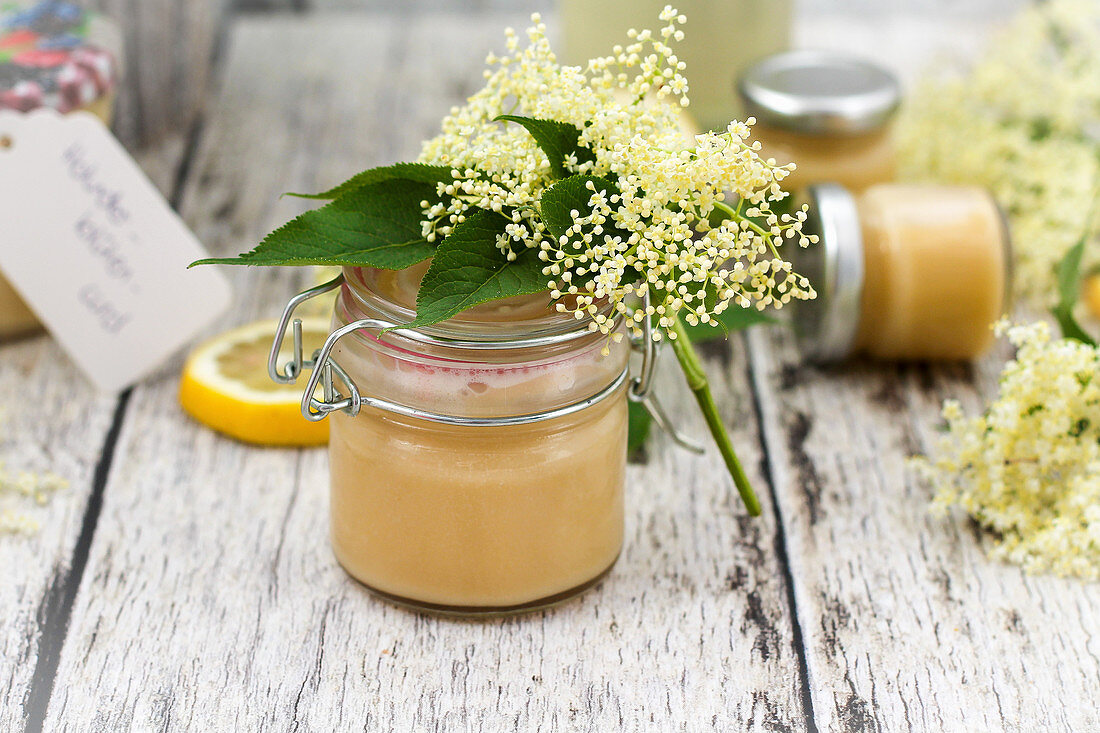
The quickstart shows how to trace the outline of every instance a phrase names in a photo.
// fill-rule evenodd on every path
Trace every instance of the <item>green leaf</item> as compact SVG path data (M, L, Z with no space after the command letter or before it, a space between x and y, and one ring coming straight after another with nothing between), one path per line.
M510 121L521 125L529 132L549 159L552 175L557 179L564 178L570 174L564 167L565 159L573 154L579 163L595 161L595 156L592 150L580 145L581 131L575 126L564 122L511 115L500 115L493 121Z
M652 424L652 417L642 404L631 400L628 404L628 455L633 456L642 448L650 432Z
M453 181L450 168L446 166L431 165L416 163L399 163L388 166L374 168L358 174L347 181L323 193L314 194L289 193L285 195L301 198L319 200L333 200L360 188L371 185L396 180L405 180L419 183L436 184L442 182L449 183ZM438 198L433 190L431 198Z
M1080 270L1085 248L1090 238L1091 229L1088 225L1092 220L1091 213L1087 219L1086 230L1074 246L1070 248L1057 267L1059 301L1051 312L1059 324L1063 337L1070 338L1095 347L1097 342L1082 328L1073 315L1073 310L1079 297L1081 275Z
M758 324L771 324L776 323L776 319L753 307L744 308L732 303L727 309L713 318L718 325L703 324L695 325L684 323L684 328L692 342L701 343L713 340L726 338L731 333L743 330Z
M589 202L593 192L586 187L589 182L594 184L596 191L606 192L609 197L618 193L617 187L605 178L585 175L577 175L558 181L545 190L541 196L539 205L541 218L555 238L560 237L573 225L572 211L576 210L583 215L592 211ZM612 234L612 229L605 225L605 231Z
M510 220L500 214L483 210L478 210L466 217L439 246L429 269L422 281L417 298L417 317L405 327L419 327L442 322L469 308L491 301L521 295L533 294L547 289L547 279L542 273L543 265L534 249L524 249L513 262L508 262L497 245L497 236L503 234Z
M232 258L213 258L201 260L191 264L224 264L270 266L301 265L368 266L386 269L403 269L433 256L434 248L422 235L421 223L423 216L419 202L436 194L431 184L402 180L393 180L367 185L344 194L328 205L305 213L270 234L254 250Z

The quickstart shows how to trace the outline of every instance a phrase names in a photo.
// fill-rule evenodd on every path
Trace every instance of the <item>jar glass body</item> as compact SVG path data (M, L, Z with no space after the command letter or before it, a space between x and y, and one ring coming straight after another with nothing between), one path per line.
M783 182L786 190L797 190L816 183L827 182L838 183L856 194L874 185L893 181L896 176L896 156L889 129L885 127L861 134L802 133L784 129L761 122L752 127L752 139L760 142L762 158L773 158L780 164L796 163L796 170Z
M926 185L884 185L871 188L857 198L863 246L864 279L859 326L854 349L872 356L887 359L967 359L979 356L991 346L994 336L991 326L1008 308L1011 260L1008 231L1003 216L991 195L982 188Z
M621 385L607 398L571 414L521 425L450 425L366 407L356 416L332 414L330 447L332 542L338 560L354 578L391 600L429 610L467 614L513 612L545 606L575 594L595 583L614 564L622 545L627 423L626 387ZM462 417L499 418L550 411L583 401L614 383L625 371L629 357L629 343L611 344L606 336L587 333L550 347L507 347L508 341L543 333L575 332L585 325L548 310L548 295L484 305L430 331L456 341L443 345L420 342L392 333L358 331L339 342L333 357L365 394L413 408ZM407 322L420 273L349 269L335 307L334 327L365 318ZM498 349L469 348L481 339L492 341Z

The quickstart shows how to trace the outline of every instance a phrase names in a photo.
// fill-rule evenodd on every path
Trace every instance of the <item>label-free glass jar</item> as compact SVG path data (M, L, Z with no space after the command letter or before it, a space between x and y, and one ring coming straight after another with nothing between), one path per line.
M791 313L801 352L814 361L837 361L855 354L894 360L967 360L984 354L995 338L991 327L1008 308L1011 279L1011 249L1009 231L998 205L985 189L957 186L880 184L856 196L836 184L820 184L806 191L811 214L804 231L820 236L818 245L792 253L795 268L810 278L818 292L817 300L795 303Z
M837 53L818 51L795 51L767 57L746 70L737 84L747 113L756 118L758 123L752 128L752 139L761 142L761 155L782 164L795 163L798 168L784 182L785 189L794 190L817 182L835 182L857 192L877 183L893 181L896 173L896 157L890 137L889 123L900 102L900 87L894 76L884 69L868 62Z
M312 386L333 380L324 400L313 400L311 411L332 413L330 448L332 541L337 559L354 578L387 599L428 610L467 614L516 612L553 604L592 586L614 565L623 541L623 496L626 458L629 339L615 343L569 315L552 312L548 294L504 300L472 309L443 324L418 330L386 331L384 326L412 321L421 268L395 272L347 268L336 304L330 346L315 358Z
M121 39L116 27L101 17L87 12L75 4L61 0L51 0L34 4L16 4L0 3L0 109L28 112L45 106L63 113L83 111L92 114L110 126L118 73L118 62ZM0 276L0 339L18 336L38 330L40 324L9 283Z

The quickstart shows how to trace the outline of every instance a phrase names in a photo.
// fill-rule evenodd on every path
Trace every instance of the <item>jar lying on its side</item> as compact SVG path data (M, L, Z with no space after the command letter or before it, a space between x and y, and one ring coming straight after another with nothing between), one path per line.
M445 323L415 331L380 331L377 324L410 322L421 269L396 272L346 268L334 315L335 330L366 319L375 327L358 327L336 340L331 359L361 392L364 405L357 415L333 413L330 444L332 542L338 560L352 576L385 598L422 609L466 614L516 612L555 603L590 587L612 567L622 547L627 426L627 369L630 345L587 330L587 322L551 310L548 294L499 301L472 309Z
M813 183L835 182L857 192L875 184L892 181L896 174L896 157L890 134L889 123L900 103L900 85L888 71L874 64L838 53L819 51L793 51L767 57L745 71L737 84L746 112L759 120L752 130L752 139L760 142L762 158L773 158L780 164L796 163L797 168L784 182L785 190L797 190Z
M989 349L995 339L991 325L1007 311L1011 286L1011 243L1007 224L993 197L982 188L955 186L881 184L856 197L835 183L812 186L807 192L810 214L805 231L819 235L819 245L792 253L795 268L811 279L820 295L816 300L795 303L791 315L802 354L814 361L837 361L856 354L894 360L955 360L976 358Z
M62 113L88 112L110 126L118 78L121 38L117 27L100 16L87 12L74 3L56 0L46 0L30 5L0 3L0 110L27 112L41 108L50 108ZM36 317L6 280L0 276L0 340L34 332L41 327Z

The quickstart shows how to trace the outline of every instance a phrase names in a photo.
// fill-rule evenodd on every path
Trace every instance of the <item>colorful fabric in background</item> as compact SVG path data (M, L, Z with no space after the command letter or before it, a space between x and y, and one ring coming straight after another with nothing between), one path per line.
M88 36L93 17L75 4L61 0L46 0L29 7L0 2L0 109L10 109L25 112L41 107L50 107L64 114L84 107L100 99L113 89L118 75L116 59L110 51L92 42Z

